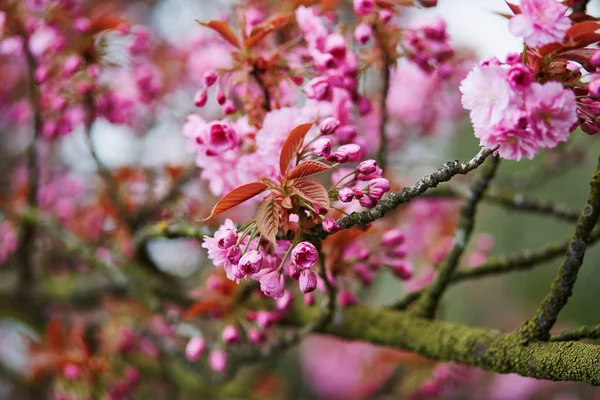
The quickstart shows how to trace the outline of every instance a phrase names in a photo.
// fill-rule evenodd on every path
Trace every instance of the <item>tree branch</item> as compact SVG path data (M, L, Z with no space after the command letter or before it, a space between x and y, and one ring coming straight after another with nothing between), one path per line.
M473 180L467 200L461 209L458 224L454 236L454 245L444 261L439 268L436 280L423 294L411 312L426 318L432 318L434 315L440 300L443 294L447 288L454 274L462 255L468 244L475 224L475 218L478 204L482 198L489 184L494 177L499 164L499 157L492 157L490 162L482 167L481 173Z
M440 183L449 181L454 176L460 174L464 175L480 166L485 160L489 156L493 153L493 149L482 148L473 159L461 163L457 160L453 162L449 162L445 164L435 172L422 178L413 185L408 187L403 188L401 192L392 192L384 199L379 202L377 206L370 210L358 213L356 212L342 218L337 221L342 230L358 225L365 225L379 219L383 218L387 211L394 209L400 205L408 202L412 199L424 193L429 189L437 187ZM314 234L320 238L326 238L328 235L320 225Z
M600 339L600 325L595 325L591 326L585 325L578 328L571 330L565 331L550 337L550 341L574 341L584 339Z
M559 313L566 304L572 293L579 269L582 265L590 235L600 216L600 158L590 182L591 188L588 203L579 216L575 231L568 245L564 259L561 265L557 276L552 284L548 293L539 306L534 317L524 323L519 331L524 340L548 339L550 330L554 324Z
M532 342L525 346L516 334L505 334L498 330L475 327L434 320L425 319L402 312L369 308L360 306L345 307L337 320L320 331L350 340L358 340L409 351L438 361L452 361L500 373L515 373L523 376L556 381L580 381L595 385L600 385L600 346L575 342ZM306 324L314 319L318 311L310 308L300 307L288 314L287 322L296 325Z

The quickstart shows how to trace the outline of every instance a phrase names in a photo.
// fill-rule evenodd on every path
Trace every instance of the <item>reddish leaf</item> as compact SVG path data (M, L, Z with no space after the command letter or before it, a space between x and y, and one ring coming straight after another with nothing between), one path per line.
M521 10L520 6L513 4L512 4L507 1L505 1L507 5L515 15L520 14L521 14Z
M308 123L297 126L293 129L288 136L282 148L280 155L280 168L281 174L285 174L290 165L292 161L296 156L298 152L301 148L305 137L312 125L312 123Z
M326 164L317 161L309 160L301 163L290 172L287 177L289 180L294 179L307 177L318 173L326 171L332 168L332 167Z
M64 343L62 331L62 328L59 321L53 318L48 324L46 335L46 339L50 348L55 351L59 351L64 349Z
M257 195L266 189L267 185L261 182L254 182L237 187L234 189L219 200L212 210L210 215L206 218L205 218L200 221L205 221L210 219L217 215L234 207Z
M193 304L186 312L183 317L184 320L192 318L205 313L211 310L220 306L218 299L209 299L207 300L201 300Z
M272 18L268 21L255 27L250 34L250 36L245 42L245 47L249 49L253 47L265 38L269 34L280 29L287 24L289 17L288 15L277 15Z
M200 25L208 27L212 29L221 35L224 39L237 48L241 47L238 40L236 36L228 24L222 21L218 20L212 20L207 23L201 22L202 21L197 21Z
M276 237L279 227L279 207L272 197L262 203L258 210L256 217L257 226L258 230L262 235L264 237L274 244L276 244Z
M312 180L308 180L304 179L293 182L290 186L292 192L305 199L312 203L316 203L326 208L329 208L329 199L327 190L320 184Z
M584 21L574 25L568 30L566 34L567 40L567 44L571 47L584 47L593 43L600 41L600 34L596 32L600 31L600 23L593 21Z

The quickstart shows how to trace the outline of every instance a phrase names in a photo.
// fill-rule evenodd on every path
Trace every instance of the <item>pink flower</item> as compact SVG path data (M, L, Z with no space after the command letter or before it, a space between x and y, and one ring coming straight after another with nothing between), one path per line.
M354 0L353 4L354 10L355 13L360 16L368 14L374 9L375 5L375 1L373 0Z
M314 266L317 262L319 257L317 250L314 245L308 242L300 242L292 251L292 260L299 268L304 269L309 269Z
M406 242L406 237L400 229L393 229L385 232L382 236L382 246L387 247L397 246L402 244Z
M516 36L524 38L526 44L531 47L540 47L547 44L557 42L561 43L565 40L566 31L571 27L571 21L565 14L568 9L568 7L554 0L521 0L521 13L512 17L509 23L509 30Z
M320 156L327 156L330 154L331 150L331 140L327 138L323 138L316 140L312 145L313 151L315 155Z
M479 138L481 145L491 148L499 147L497 152L499 156L503 158L517 161L524 157L532 160L539 151L538 143L532 134L526 130L522 129L518 129L512 126L499 125L488 130L482 129L475 129L475 136Z
M306 84L304 88L304 92L309 99L314 99L320 101L330 101L332 93L331 86L327 77L320 76L313 79Z
M346 42L344 38L341 34L331 34L327 36L325 43L325 51L333 56L338 59L343 59L346 54Z
M203 80L206 87L210 87L216 82L217 78L217 76L215 72L211 71L207 71L203 76Z
M351 189L346 187L341 189L340 188L338 195L340 200L345 203L351 202L354 196L354 191Z
M340 125L340 121L337 119L332 117L328 117L323 120L319 126L320 131L325 135L333 134L337 129Z
M340 306L344 307L352 305L357 303L357 299L355 295L351 292L346 290L343 291L338 294L338 299Z
M186 359L191 362L197 360L201 356L204 351L206 347L206 343L203 337L196 336L190 339L186 346L185 351Z
M335 233L339 231L340 227L336 220L332 218L327 217L322 221L322 225L324 230L329 233Z
M223 329L222 334L221 336L223 341L227 344L231 344L235 343L239 341L240 337L239 333L236 327L232 325L228 325Z
M255 328L249 328L247 332L248 339L253 343L256 344L264 342L265 338L265 334L261 331Z
M263 257L260 251L252 250L247 252L243 255L239 261L239 267L240 273L242 277L246 275L253 275L259 272L263 262Z
M209 365L212 370L216 372L220 372L224 371L227 365L227 354L223 350L219 349L215 349L210 352L208 359Z
M515 63L508 71L507 78L510 85L512 89L517 90L522 90L526 89L530 87L533 80L532 72L528 67L521 63Z
M365 45L369 40L372 36L373 32L371 26L367 24L361 23L356 28L354 32L354 36L357 42L362 45Z
M462 103L465 109L471 110L470 116L475 128L483 126L491 126L500 122L504 117L511 104L511 88L506 80L504 71L499 67L483 67L476 66L461 83L460 88L462 95Z
M218 232L215 236L216 240L217 238L218 247L222 249L227 249L231 247L236 243L238 239L238 235L236 230L231 229L227 229L222 232Z
M276 270L272 269L263 269L258 273L253 275L253 279L260 281L260 289L265 295L274 299L278 299L284 296L285 284L283 275Z
M76 365L72 363L67 363L64 367L64 368L63 372L66 378L70 380L74 380L78 378L80 376L81 372L80 368Z
M347 145L340 146L337 151L338 152L345 153L347 156L347 160L350 162L354 162L359 161L362 155L362 151L361 147L357 144L345 144Z
M304 270L300 273L299 282L299 286L301 291L306 294L311 292L315 290L317 286L317 275L313 272L308 270Z
M356 168L356 169L358 173L368 175L373 173L377 171L377 162L374 160L368 160L361 162Z
M564 88L559 82L548 82L542 85L537 83L532 85L532 93L527 98L526 108L529 114L529 127L534 133L537 145L543 148L554 148L560 142L567 141L572 127L578 120L576 113L577 106L574 93L570 90Z

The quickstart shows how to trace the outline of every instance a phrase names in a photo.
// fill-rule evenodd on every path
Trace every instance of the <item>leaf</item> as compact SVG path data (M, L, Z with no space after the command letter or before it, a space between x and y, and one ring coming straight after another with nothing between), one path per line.
M307 177L318 173L326 171L333 167L318 161L309 160L301 163L290 172L287 177L289 179L295 179Z
M48 324L46 335L46 339L50 349L57 351L64 349L64 342L63 337L62 328L59 321L53 318Z
M276 244L276 237L279 227L279 207L272 197L262 203L258 210L256 217L258 231L267 239L274 244Z
M317 182L312 180L303 179L294 182L289 186L292 192L301 197L313 203L316 203L326 208L329 208L329 198L327 190L323 186Z
M200 221L205 221L210 219L217 215L234 207L257 195L266 189L267 185L261 182L253 182L248 184L242 185L234 189L219 200L212 210L210 215Z
M219 300L215 299L208 299L206 300L201 300L193 304L186 312L183 317L184 320L190 319L197 316L205 313L211 310L220 306Z
M521 10L520 6L510 3L507 1L504 2L507 4L507 5L515 15L520 14L521 14Z
M600 23L593 21L585 21L576 24L567 30L566 36L567 38L567 45L570 47L584 47L600 40L600 35L598 32L600 29Z
M223 21L217 20L212 20L207 23L202 22L197 20L200 25L208 27L220 34L224 39L237 48L241 48L238 40L236 36L228 24Z
M291 131L283 145L280 155L280 168L281 174L285 174L291 163L294 158L302 146L305 137L312 125L312 123L305 123L307 124L302 124L296 127Z
M249 49L253 47L265 38L269 34L280 29L286 25L289 19L289 15L285 15L277 15L272 18L268 21L264 23L257 26L251 31L250 36L244 43L246 48Z

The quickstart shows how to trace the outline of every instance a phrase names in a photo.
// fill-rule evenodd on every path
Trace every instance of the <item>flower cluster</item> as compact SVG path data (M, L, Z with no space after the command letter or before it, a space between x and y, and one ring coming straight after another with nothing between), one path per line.
M454 51L452 47L449 43L449 36L446 30L446 24L444 20L440 18L436 18L431 20L417 20L410 23L406 29L406 34L403 40L403 46L409 60L415 63L424 71L428 74L438 69L440 76L449 76L452 72L452 67L448 60L454 55Z

